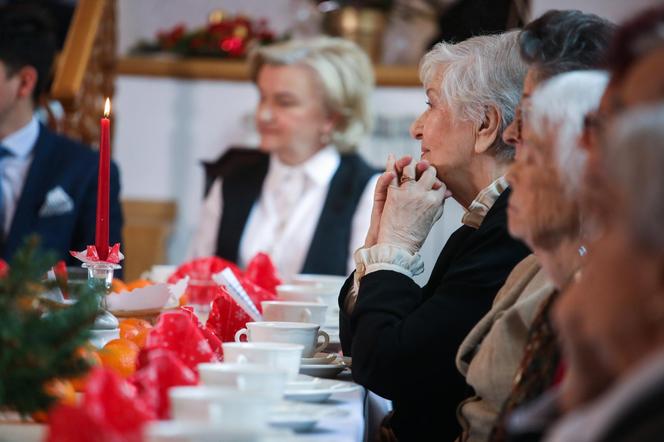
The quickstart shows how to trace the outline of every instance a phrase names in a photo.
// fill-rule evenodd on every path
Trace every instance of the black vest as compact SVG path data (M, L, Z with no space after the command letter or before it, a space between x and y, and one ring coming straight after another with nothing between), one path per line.
M332 178L329 188L301 273L346 275L352 229L352 220L359 201L368 181L376 172L358 154L343 154L339 166ZM214 164L206 164L206 194L216 177L223 177L223 212L219 228L216 252L217 256L236 262L238 261L240 240L252 207L259 198L269 165L269 155L253 149L232 148Z

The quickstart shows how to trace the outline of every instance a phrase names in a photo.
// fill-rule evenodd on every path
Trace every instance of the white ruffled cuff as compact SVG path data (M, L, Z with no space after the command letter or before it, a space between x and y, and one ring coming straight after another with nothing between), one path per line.
M379 244L368 248L359 248L354 254L354 258L356 265L353 284L348 293L344 305L344 310L349 314L353 311L357 297L361 278L370 273L382 270L389 270L397 272L411 278L423 272L424 268L423 260L419 254L414 255L399 247L388 244Z
M378 244L369 248L361 248L356 251L354 255L354 259L356 264L356 271L355 275L358 280L370 273L382 270L391 270L405 275L411 278L423 272L424 266L421 256L417 253L413 255L403 248L388 244Z

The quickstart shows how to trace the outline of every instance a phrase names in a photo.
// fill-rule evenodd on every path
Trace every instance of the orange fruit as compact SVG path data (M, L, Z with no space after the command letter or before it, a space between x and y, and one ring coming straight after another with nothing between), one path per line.
M120 337L131 341L138 345L140 349L145 346L146 339L152 328L152 326L148 321L136 318L120 319Z
M136 362L140 349L133 341L127 339L119 338L108 342L99 353L103 366L111 369L123 377L128 377L133 374L136 368Z
M126 289L130 291L138 288L142 288L153 284L152 282L144 279L138 279L133 281L126 283Z
M120 279L115 278L112 280L111 287L111 292L118 293L128 290L126 284Z
M94 366L101 365L102 361L99 355L96 351L89 347L82 347L77 350L77 355L82 358L86 359L90 366ZM71 382L76 392L85 392L85 384L87 383L88 373L87 373L78 377L70 379L70 383Z
M76 405L76 392L71 382L67 380L55 378L44 384L44 391L48 394L56 399L56 403L53 405L61 403L72 406ZM32 418L36 421L42 423L47 421L47 411L38 411L32 414Z

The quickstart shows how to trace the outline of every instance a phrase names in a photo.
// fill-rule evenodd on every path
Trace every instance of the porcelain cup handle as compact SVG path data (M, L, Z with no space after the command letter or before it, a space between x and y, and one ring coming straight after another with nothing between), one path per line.
M301 322L303 322L307 323L311 322L311 313L310 309L306 308L301 312L300 317Z
M246 328L242 328L236 332L235 337L234 335L235 342L247 342L249 341L248 332ZM246 337L246 341L242 341L240 337L244 336Z
M322 342L317 343L315 350L315 354L316 353L323 351L328 345L330 340L329 336L325 331L319 330L318 333L317 338L317 342L318 342L318 338L323 337L323 342Z

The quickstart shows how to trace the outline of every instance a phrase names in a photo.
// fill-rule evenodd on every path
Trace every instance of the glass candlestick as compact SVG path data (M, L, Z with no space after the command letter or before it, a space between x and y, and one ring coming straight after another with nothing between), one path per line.
M106 262L93 262L82 264L82 267L88 270L88 285L93 288L102 288L106 295L110 291L114 270L122 268L120 265Z
M117 318L107 310L106 296L110 291L114 270L121 268L121 265L105 262L82 263L82 267L88 270L88 284L91 288L100 289L103 293L100 300L100 310L91 331L92 335L92 343L96 346L100 348L108 341L119 337L119 322Z
M214 281L206 279L192 279L189 280L187 288L188 299L188 303L193 309L200 323L204 324L207 322L212 306L212 302L216 296L218 287Z

